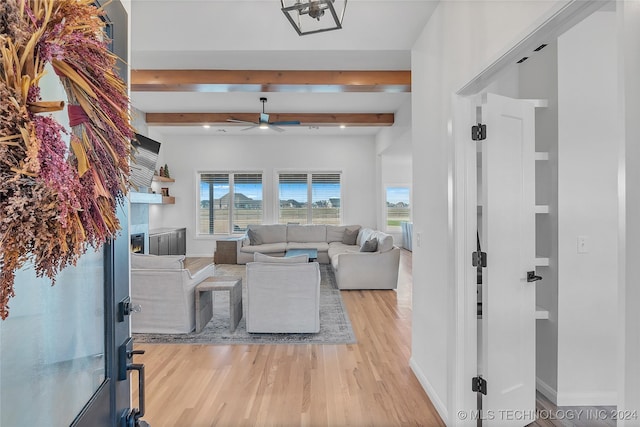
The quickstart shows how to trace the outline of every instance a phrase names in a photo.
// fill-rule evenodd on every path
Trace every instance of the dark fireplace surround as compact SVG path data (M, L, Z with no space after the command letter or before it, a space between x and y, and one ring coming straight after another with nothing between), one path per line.
M145 252L145 237L144 233L138 233L136 234L131 234L130 239L130 244L131 252L134 253L139 253L144 254Z

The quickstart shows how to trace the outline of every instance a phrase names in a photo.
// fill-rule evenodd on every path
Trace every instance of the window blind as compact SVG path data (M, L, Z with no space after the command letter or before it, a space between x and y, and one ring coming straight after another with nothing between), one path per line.
M311 176L311 193L312 197L311 222L315 224L328 224L339 225L341 221L340 209L341 203L341 175L338 173L313 173Z

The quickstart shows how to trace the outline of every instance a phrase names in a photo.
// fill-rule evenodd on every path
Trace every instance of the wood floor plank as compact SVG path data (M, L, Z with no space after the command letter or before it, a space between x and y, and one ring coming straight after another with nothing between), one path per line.
M341 291L358 343L348 345L218 345L136 344L134 348L146 350L146 354L136 357L136 361L146 365L147 384L146 399L147 413L144 418L154 427L255 426L381 426L445 426L409 366L411 329L411 253L402 251L398 291ZM133 384L134 407L138 391Z

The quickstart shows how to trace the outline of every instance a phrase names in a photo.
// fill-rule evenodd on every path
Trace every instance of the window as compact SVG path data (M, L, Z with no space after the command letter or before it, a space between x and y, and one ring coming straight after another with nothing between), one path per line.
M406 186L386 186L386 223L387 231L399 231L401 228L401 222L405 221L407 222L411 222L410 205L410 188Z
M340 225L341 221L341 173L280 173L278 179L279 201L279 212L278 219L279 223L324 224Z
M245 233L248 224L259 224L263 222L262 173L199 173L199 199L197 226L197 233L201 235Z

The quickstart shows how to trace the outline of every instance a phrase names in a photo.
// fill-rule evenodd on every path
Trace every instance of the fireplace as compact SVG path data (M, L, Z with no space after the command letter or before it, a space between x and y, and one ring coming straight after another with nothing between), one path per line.
M130 242L131 252L134 253L139 253L144 254L145 252L145 234L143 233L138 233L136 234L131 234L130 238Z

